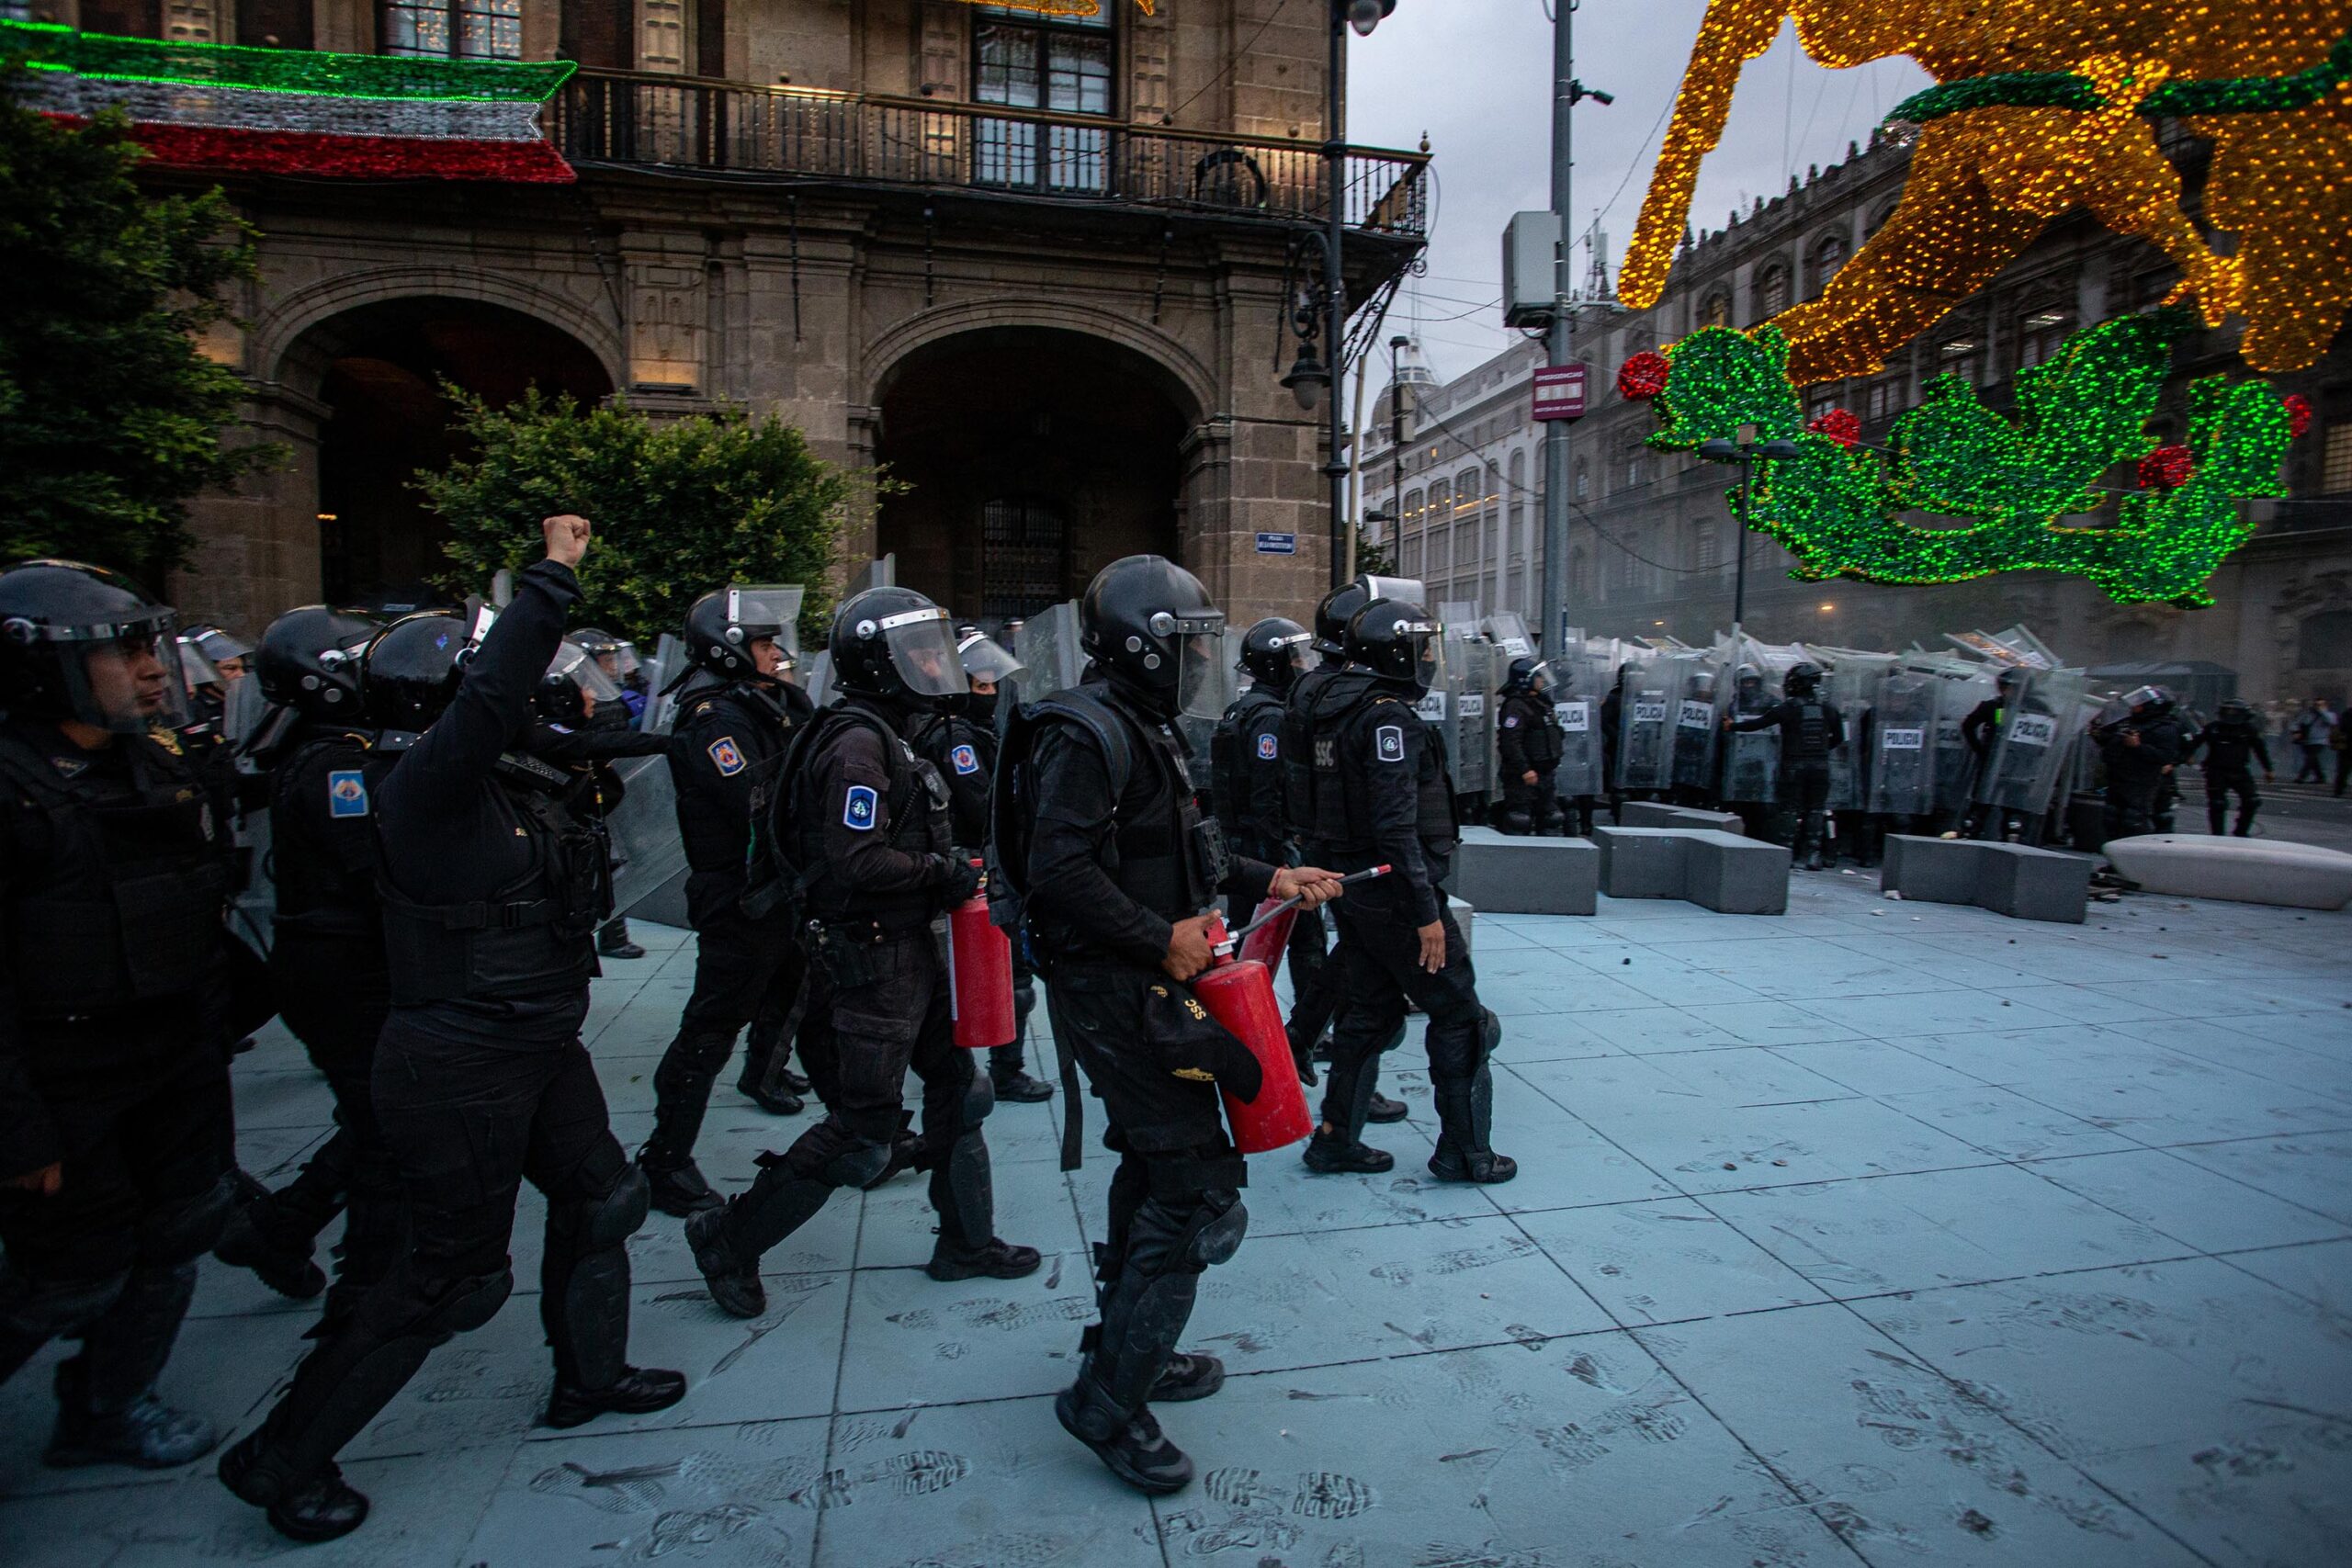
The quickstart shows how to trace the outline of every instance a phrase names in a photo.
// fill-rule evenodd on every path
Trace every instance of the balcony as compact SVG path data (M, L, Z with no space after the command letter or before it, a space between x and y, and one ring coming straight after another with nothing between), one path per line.
M549 140L577 166L658 167L722 177L763 176L1003 194L1059 203L1123 205L1295 225L1323 223L1328 216L1322 158L1315 143L1200 133L961 102L868 96L636 73L582 71L547 106ZM1427 154L1351 148L1340 191L1347 225L1361 233L1419 242L1428 231Z

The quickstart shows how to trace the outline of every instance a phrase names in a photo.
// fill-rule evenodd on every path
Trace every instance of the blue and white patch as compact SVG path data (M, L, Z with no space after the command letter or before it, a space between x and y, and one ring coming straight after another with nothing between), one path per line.
M876 825L879 802L876 791L866 785L851 785L847 793L842 821L846 828L862 831L871 830Z
M327 788L331 818L367 817L370 809L369 798L363 773L358 770L334 770L328 774Z
M709 745L707 751L721 776L731 776L742 771L746 765L745 759L731 737L724 737Z
M951 751L951 761L956 773L960 775L970 775L979 772L979 764L975 749L969 743L956 745Z
M1382 726L1375 730L1376 752L1379 760L1385 762L1401 762L1405 756L1405 739L1402 728L1395 726Z
M1506 728L1515 728L1520 727L1520 720L1516 715L1509 715L1502 719L1502 727Z
M1256 756L1262 761L1277 761L1279 749L1277 736L1271 732L1259 735L1256 743Z

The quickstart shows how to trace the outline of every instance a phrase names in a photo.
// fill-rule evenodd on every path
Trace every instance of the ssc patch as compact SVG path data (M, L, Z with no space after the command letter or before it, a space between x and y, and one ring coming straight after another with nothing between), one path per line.
M1256 743L1256 756L1262 761L1275 761L1278 756L1278 739L1272 732L1259 735Z
M853 785L848 790L844 807L843 825L854 830L866 831L875 828L878 808L878 795L871 786Z
M724 737L711 744L707 750L721 776L731 776L742 771L746 765L745 760L731 737Z
M1405 752L1404 733L1399 726L1381 726L1375 731L1377 757L1384 762L1399 762L1404 760Z
M369 799L363 773L357 770L336 770L329 773L327 786L331 818L359 818L368 814L370 807Z
M951 760L956 772L960 775L969 775L979 772L979 765L975 750L969 743L956 745L951 752Z

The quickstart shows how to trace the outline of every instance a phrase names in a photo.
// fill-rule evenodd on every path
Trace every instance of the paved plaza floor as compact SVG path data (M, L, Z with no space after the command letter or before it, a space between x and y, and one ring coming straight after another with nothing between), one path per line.
M2352 1546L2352 917L2134 897L2073 929L1878 898L1872 877L1802 874L1782 919L1605 900L1597 919L1481 918L1475 932L1482 993L1503 1019L1495 1138L1522 1175L1491 1190L1436 1185L1424 1173L1433 1127L1415 1038L1387 1061L1414 1119L1373 1134L1399 1161L1381 1178L1310 1178L1291 1153L1255 1160L1248 1244L1205 1280L1189 1342L1224 1356L1235 1376L1216 1399L1164 1412L1202 1477L1156 1504L1125 1490L1057 1428L1051 1408L1091 1308L1085 1239L1101 1235L1105 1156L1066 1178L1054 1160L1061 1107L1001 1106L991 1121L1001 1234L1048 1254L1031 1280L938 1285L921 1273L932 1230L920 1178L837 1201L768 1260L769 1313L740 1323L709 1304L673 1221L656 1216L634 1243L636 1360L685 1370L693 1387L675 1409L559 1434L531 1425L550 1380L535 1301L541 1204L527 1192L514 1247L518 1296L489 1327L447 1345L346 1456L377 1513L359 1535L323 1548L283 1542L199 1466L164 1475L41 1469L50 1355L0 1391L0 1559L12 1568L240 1562L572 1568L653 1562L803 1568L1651 1568L1812 1564L2342 1565ZM164 1391L242 1432L298 1360L313 1312L210 1262ZM624 1142L648 1131L653 1067L691 981L692 938L640 926L652 955L599 981L590 1037ZM276 1029L237 1067L243 1163L278 1180L325 1134L326 1090ZM802 1123L766 1118L722 1086L703 1165L729 1190Z

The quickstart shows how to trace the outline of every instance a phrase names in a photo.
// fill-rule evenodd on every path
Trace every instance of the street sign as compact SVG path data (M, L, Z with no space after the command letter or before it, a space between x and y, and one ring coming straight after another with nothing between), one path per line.
M1296 535L1289 532L1260 532L1255 535L1255 553L1283 555L1295 555L1296 548Z
M1577 420L1587 413L1587 367L1579 362L1565 366L1537 367L1534 372L1532 417L1537 421Z

